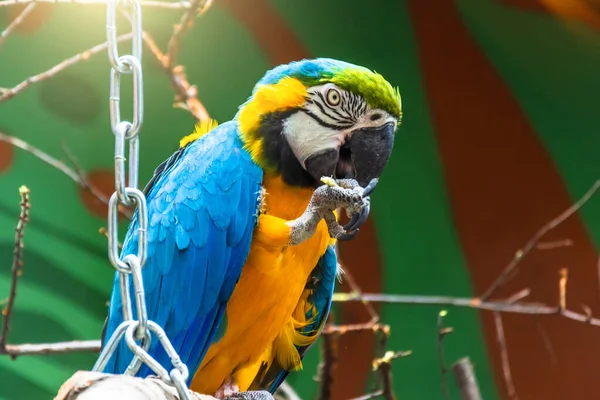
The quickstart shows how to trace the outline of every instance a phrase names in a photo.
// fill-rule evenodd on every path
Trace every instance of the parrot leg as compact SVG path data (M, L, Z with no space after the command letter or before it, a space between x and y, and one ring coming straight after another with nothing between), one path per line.
M372 182L364 189L359 185L357 181L350 179L335 180L335 185L322 185L315 190L305 212L297 219L287 222L291 229L291 240L290 244L295 245L303 242L313 235L319 222L323 219L326 221L330 236L334 238L342 237L347 233L345 229L339 225L333 213L337 208L344 208L350 213L356 213L361 214L364 209L367 216L370 200L368 196L377 182ZM366 216L363 218L359 217L357 223L352 223L353 227L361 225L366 220Z
M223 399L231 397L235 394L239 392L239 387L234 383L233 378L234 377L230 377L217 391L214 396L218 399Z

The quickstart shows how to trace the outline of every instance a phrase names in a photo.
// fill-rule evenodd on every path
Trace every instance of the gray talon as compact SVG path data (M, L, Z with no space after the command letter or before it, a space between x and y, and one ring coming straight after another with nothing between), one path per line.
M343 226L344 230L348 231L352 230L352 226L353 228L356 224L359 218L360 213L354 213L353 215L352 213L351 219L348 224L347 223L344 227Z
M344 230L348 231L352 231L358 229L364 224L368 217L370 212L370 204L367 202L363 208L357 213L354 213L351 220L348 224L344 226Z
M374 190L378 182L378 180L377 178L373 178L365 188L363 192L363 197L369 197Z

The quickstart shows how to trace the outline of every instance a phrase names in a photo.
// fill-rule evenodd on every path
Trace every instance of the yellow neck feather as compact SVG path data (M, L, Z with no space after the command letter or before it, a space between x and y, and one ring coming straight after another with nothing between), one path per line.
M258 132L262 117L270 113L298 107L304 104L307 95L306 88L297 78L285 77L275 84L269 85L262 85L257 88L252 97L240 110L237 116L241 133L241 137L244 143L245 147L250 153L254 161L259 165L264 168L266 167L266 161L262 153L263 141Z
M180 149L186 146L217 127L218 125L217 121L212 119L207 120L209 121L198 121L196 124L195 129L193 133L184 137L180 141Z

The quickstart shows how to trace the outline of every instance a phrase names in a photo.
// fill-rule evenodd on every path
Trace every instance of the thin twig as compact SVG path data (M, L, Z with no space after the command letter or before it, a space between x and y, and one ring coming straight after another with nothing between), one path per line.
M547 351L552 365L557 365L558 362L555 349L549 336L547 331L538 317L535 317L536 327L542 339L544 346ZM591 316L591 309L590 311L590 318Z
M61 143L61 148L64 154L72 165L75 172L79 177L81 184L80 186L94 196L98 200L104 204L108 204L108 198L97 188L89 180L86 172L80 164L78 159L71 151L65 143ZM121 204L117 208L117 212L128 219L132 219L132 210ZM122 244L118 243L119 248L122 248Z
M96 4L98 5L107 3L107 0L4 0L0 2L0 7L6 7L24 4L39 3L62 4L74 4L87 5ZM191 8L189 1L176 1L172 2L162 1L142 1L140 3L142 7L148 8L152 7L157 8L174 9L178 10Z
M106 227L100 227L98 232L106 238L108 239L108 232ZM123 245L120 241L118 242L117 243L118 249L121 250L123 246Z
M63 162L53 157L36 147L18 138L6 134L0 131L0 141L4 141L33 155L45 163L62 172L80 187L88 192L98 200L104 204L108 204L108 198L94 185L89 181L83 171L76 162L76 160L65 147L65 152L74 164L77 171L71 168ZM125 208L119 207L119 213L129 218L132 216L131 211Z
M437 296L419 296L366 293L361 296L368 301L391 304L422 305L433 305L463 307L483 310L522 314L537 315L559 315L565 318L595 326L600 326L600 319L596 318L591 318L586 314L579 313L566 309L561 311L558 306L549 306L544 304L520 302L511 304L504 301L487 301L483 302L476 298L468 298ZM354 293L335 293L333 297L334 302L360 301Z
M29 220L29 211L30 207L29 198L29 189L24 186L20 186L19 191L21 198L20 205L21 209L18 222L15 231L15 243L11 273L11 281L6 308L2 310L3 321L2 328L0 335L0 353L6 351L6 346L11 316L13 309L17 293L17 283L22 271L23 262L22 258L24 231L26 225Z
M63 162L54 158L36 147L28 143L23 140L6 134L7 133L0 132L0 141L6 142L31 154L40 160L65 174L66 175L77 184L81 186L82 184L80 176Z
M381 357L384 357L386 353L387 345L389 338L391 329L389 325L383 325L377 324L375 332L376 334L380 334L379 342L379 346L376 354ZM375 391L380 388L385 386L385 383L382 378L381 373L378 380L376 378L375 385Z
M502 318L499 312L494 312L494 318L496 330L497 340L500 349L502 368L504 378L507 388L508 393L511 399L518 399L513 381L512 376L505 335L504 331Z
M184 33L193 26L196 16L205 12L210 6L212 4L212 0L191 0L190 7L183 15L179 23L175 25L173 33L169 41L166 54L164 56L163 63L167 69L172 71L176 64L176 60Z
M389 351L384 354L383 357L373 360L373 370L380 373L383 384L381 392L381 396L388 400L395 400L396 398L393 390L392 367L392 361L398 358L406 357L411 355L412 351L403 351L397 352Z
M24 8L19 15L15 17L11 23L0 33L0 45L2 45L10 33L16 28L20 25L30 12L34 9L36 5L35 3L31 3Z
M568 269L564 268L560 270L559 289L559 307L560 311L562 311L566 309L566 290L568 275Z
M447 314L447 310L443 310L439 312L437 322L437 343L438 357L440 366L441 376L442 393L444 398L449 399L449 395L447 381L447 370L445 362L443 343L443 340L446 335L452 332L453 328L443 326L443 319Z
M383 395L383 391L382 390L378 390L378 391L373 392L357 397L350 399L353 400L368 400L376 398L378 398Z
M14 358L25 355L43 355L60 354L76 352L88 352L99 353L101 346L101 340L88 340L86 341L71 341L67 342L45 343L10 345L6 345L5 349L0 354L7 354Z
M531 290L529 288L525 288L511 296L506 299L505 301L510 304L511 303L515 303L525 298L531 294Z
M175 100L174 107L183 109L189 112L199 121L210 121L210 116L206 109L197 96L197 90L196 86L190 84L188 80L183 66L176 66L171 69L166 62L166 58L160 49L156 42L148 32L142 31L142 37L144 42L148 47L160 66L167 75L170 81L172 88L175 93ZM125 11L121 10L123 15L130 21L130 16Z
M468 357L465 357L458 360L452 367L453 374L461 393L462 400L481 400L481 396L479 388L472 363Z
M331 334L336 333L342 335L351 332L369 331L378 332L381 328L380 324L369 321L368 323L350 324L340 325L328 324L324 327L323 332L325 334Z
M521 250L517 251L514 257L490 286L479 298L484 301L490 298L506 280L509 275L517 268L519 264L537 245L540 241L548 232L561 224L580 209L584 205L590 200L600 187L600 180L597 180L579 200L568 208L555 218L550 221L537 231Z
M569 239L562 239L564 240L560 240L549 242L540 242L536 245L536 249L541 250L551 250L560 248L569 247L573 246L574 244L573 240Z
M322 335L322 360L319 369L320 370L319 375L320 391L319 400L327 400L331 398L331 391L333 383L333 372L335 368L337 360L337 354L339 335L336 331Z
M358 294L362 293L362 290L356 281L353 276L349 271L350 270L345 269L341 261L338 261L338 268L344 271L343 278L346 280L352 291ZM369 314L371 318L370 323L375 324L380 320L380 317L373 305L369 302L363 299L362 303ZM338 254L338 260L340 259Z
M88 60L93 55L105 51L108 43L104 42L64 60L46 71L30 77L13 87L5 89L0 89L0 102L8 100L29 87L33 84L37 83L52 77L58 73L79 62ZM118 43L131 38L131 33L120 35L117 39Z

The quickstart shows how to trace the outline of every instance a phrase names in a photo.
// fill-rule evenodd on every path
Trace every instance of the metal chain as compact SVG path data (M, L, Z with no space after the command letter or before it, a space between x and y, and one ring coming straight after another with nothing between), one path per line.
M148 220L146 197L138 188L139 134L143 120L143 85L141 61L142 51L142 32L141 9L139 0L125 0L131 8L132 46L132 54L119 56L117 45L116 13L119 0L107 0L106 26L108 49L108 57L111 65L110 84L110 121L115 140L115 191L111 197L108 206L108 247L109 259L119 274L121 300L123 309L123 321L117 328L104 347L92 371L102 371L123 337L127 345L133 354L133 359L124 374L134 376L144 363L165 382L175 387L181 400L190 400L190 394L186 384L189 375L187 367L182 361L162 328L153 321L148 320L142 275L142 269L146 261L147 253L147 236ZM137 205L138 235L137 254L127 254L121 259L119 255L118 242L118 204L128 206ZM120 79L123 74L133 74L133 111L132 122L121 120L120 109ZM153 333L168 354L174 368L169 372L148 353ZM133 281L137 319L133 318L130 281ZM125 144L129 145L129 166L126 172ZM128 172L128 185L124 178Z

